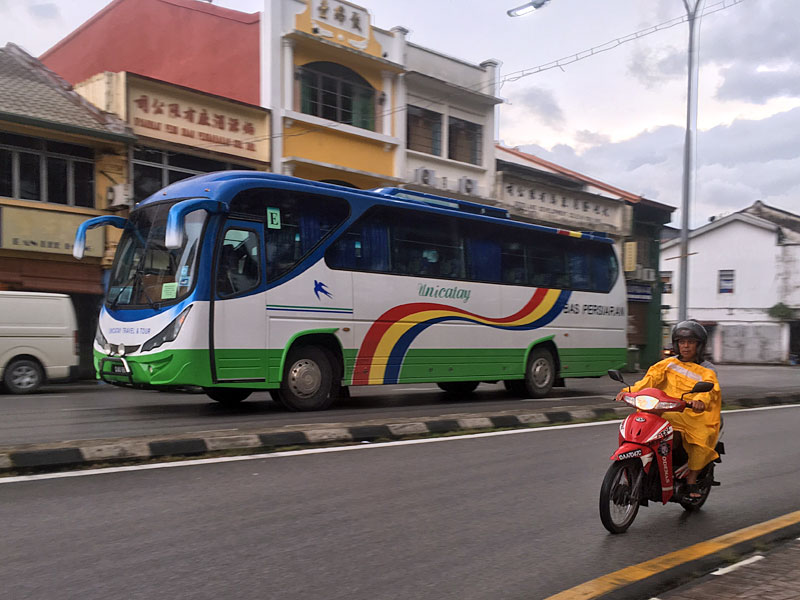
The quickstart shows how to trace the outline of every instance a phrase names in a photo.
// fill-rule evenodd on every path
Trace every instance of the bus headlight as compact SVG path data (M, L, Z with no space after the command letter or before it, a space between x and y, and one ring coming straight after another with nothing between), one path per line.
M163 330L155 336L147 341L142 346L142 351L149 351L159 347L165 343L170 342L175 340L191 309L191 304L179 314L180 315L175 319Z
M103 334L101 330L99 323L96 330L95 341L106 354L110 354L110 346Z

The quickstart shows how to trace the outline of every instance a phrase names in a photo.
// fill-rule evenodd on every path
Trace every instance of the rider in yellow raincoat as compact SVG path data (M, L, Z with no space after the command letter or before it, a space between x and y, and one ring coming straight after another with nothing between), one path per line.
M673 328L672 340L677 355L658 362L649 369L643 378L631 386L631 391L636 392L649 387L660 389L670 396L679 398L700 380L714 383L714 390L702 394L702 400L687 401L691 409L683 412L667 412L663 415L681 435L683 446L687 453L689 470L686 480L692 496L697 495L696 484L699 472L710 462L718 457L715 447L719 435L721 420L721 392L716 373L712 364L702 359L708 335L702 325L694 321L683 321ZM624 390L616 397L621 400Z

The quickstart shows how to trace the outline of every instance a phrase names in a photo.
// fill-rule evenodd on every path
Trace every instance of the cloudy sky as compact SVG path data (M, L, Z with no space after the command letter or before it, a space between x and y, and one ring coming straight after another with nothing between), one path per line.
M687 23L683 23L621 44L568 65L502 83L499 136L501 142L535 154L627 190L679 208L681 201L683 143L686 115ZM703 17L700 36L700 81L697 156L697 197L689 213L694 227L706 222L708 217L742 209L757 200L800 214L800 46L795 39L800 28L800 0L706 0L706 10L722 9ZM547 6L525 17L509 18L505 13L525 0L358 0L372 15L374 25L387 29L400 24L410 30L411 42L475 63L491 58L500 60L502 78L623 39L686 15L683 0L552 0ZM12 41L38 56L105 5L109 0L0 0L0 43ZM250 12L262 10L264 0L215 0L215 4ZM673 224L680 223L679 209L674 213Z

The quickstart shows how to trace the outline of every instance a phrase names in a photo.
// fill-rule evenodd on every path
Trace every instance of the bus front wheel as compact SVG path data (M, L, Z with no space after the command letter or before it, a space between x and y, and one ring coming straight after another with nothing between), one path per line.
M332 355L321 346L300 346L291 350L287 358L285 371L280 390L280 398L284 406L290 410L297 411L312 411L328 409L338 396L339 392L340 381L334 377L334 360Z

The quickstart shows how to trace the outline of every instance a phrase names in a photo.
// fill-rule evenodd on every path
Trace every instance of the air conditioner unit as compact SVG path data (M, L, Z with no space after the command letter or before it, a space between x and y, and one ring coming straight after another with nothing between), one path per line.
M414 170L414 183L431 186L436 186L436 178L435 171L432 169L421 167Z
M472 195L478 195L478 183L477 179L470 178L466 177L461 177L459 180L459 192L463 194Z
M647 282L651 282L655 281L656 275L656 270L652 268L642 268L641 279Z
M107 202L108 208L125 208L131 206L133 197L131 184L117 184L108 188L107 193Z

